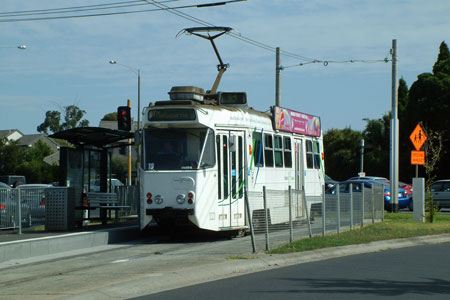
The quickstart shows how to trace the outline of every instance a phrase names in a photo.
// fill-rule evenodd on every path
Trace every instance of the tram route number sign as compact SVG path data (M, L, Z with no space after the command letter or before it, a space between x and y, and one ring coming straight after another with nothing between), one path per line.
M414 146L417 151L419 151L427 139L427 138L420 125L421 124L418 124L410 136L410 139Z
M423 151L413 151L415 150L411 151L411 164L414 165L424 165L425 163L425 152Z

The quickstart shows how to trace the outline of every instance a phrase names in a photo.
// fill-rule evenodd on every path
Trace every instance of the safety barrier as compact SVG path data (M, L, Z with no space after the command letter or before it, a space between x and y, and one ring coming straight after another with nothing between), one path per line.
M268 250L299 239L320 235L331 234L362 227L366 224L384 220L384 209L383 205L384 189L381 185L369 183L356 190L351 186L347 192L340 192L338 186L333 193L324 193L321 197L305 195L304 190L269 190L264 187L261 192L248 192L248 201L252 215L252 226L255 251L261 251Z
M0 229L19 229L19 234L24 227L40 226L46 224L46 189L51 189L56 187L28 187L26 188L0 188ZM117 189L115 193L106 193L109 195L114 195L114 207L108 210L115 210L115 216L123 216L138 213L138 187L134 186L124 186ZM81 207L81 198L79 204L75 204L75 207ZM91 199L98 198L91 194ZM95 206L95 200L92 204ZM57 187L60 189L65 187Z

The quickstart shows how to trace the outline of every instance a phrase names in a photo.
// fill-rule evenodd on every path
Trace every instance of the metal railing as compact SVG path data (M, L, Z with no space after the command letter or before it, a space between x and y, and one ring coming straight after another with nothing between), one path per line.
M350 185L348 192L341 192L338 185L334 193L323 193L322 197L304 195L304 191L291 189L287 190L269 190L264 187L261 192L248 192L248 200L252 213L253 234L256 251L268 250L299 239L311 237L315 235L326 235L362 227L366 224L383 220L384 214L383 200L384 190L381 185L369 184L370 188L363 187L356 190Z
M46 211L45 213L46 195L45 190L53 187L28 187L26 188L0 188L0 229L18 229L20 234L24 227L40 226L46 224ZM138 186L125 186L117 188L116 192L118 196L118 205L128 206L131 208L118 211L120 216L132 215L138 213Z

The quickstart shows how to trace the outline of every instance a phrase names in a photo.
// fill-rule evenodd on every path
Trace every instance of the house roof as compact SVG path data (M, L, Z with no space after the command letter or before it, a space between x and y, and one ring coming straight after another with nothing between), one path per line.
M16 129L8 129L6 130L0 130L0 138L7 137L14 133L16 133L16 132L23 136L24 135L20 130Z

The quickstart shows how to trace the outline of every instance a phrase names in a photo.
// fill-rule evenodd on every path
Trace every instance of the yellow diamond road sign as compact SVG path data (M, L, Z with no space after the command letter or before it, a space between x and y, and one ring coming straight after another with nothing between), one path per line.
M417 151L419 151L423 145L427 138L420 125L421 124L418 124L410 136L410 139Z

